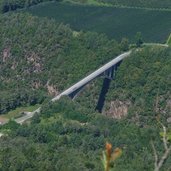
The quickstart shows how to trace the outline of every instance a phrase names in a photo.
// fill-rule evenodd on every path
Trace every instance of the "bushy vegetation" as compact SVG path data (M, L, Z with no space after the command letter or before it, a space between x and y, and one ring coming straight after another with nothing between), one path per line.
M43 170L78 171L83 170L99 171L103 169L101 161L102 152L106 142L112 143L113 147L118 147L123 150L122 156L111 165L113 170L128 171L146 171L154 170L154 155L150 142L152 141L156 148L158 155L162 154L163 148L161 145L160 130L156 118L166 125L170 131L171 127L166 121L171 115L171 84L170 80L171 76L171 48L155 46L140 48L134 51L131 56L123 61L117 71L116 77L111 83L106 99L104 108L101 114L94 112L103 82L103 77L100 78L87 85L74 101L66 97L61 98L58 102L52 103L47 101L52 97L68 87L128 48L128 40L124 38L120 44L104 35L90 32L75 32L69 26L57 23L53 20L38 18L25 13L7 13L0 16L0 23L3 23L0 28L0 94L0 113L4 113L19 106L32 105L39 103L43 103L40 114L35 115L30 122L20 125L12 121L5 125L0 127L0 132L4 133L4 136L0 138L0 170L4 171L13 170ZM111 103L116 101L123 102L129 102L127 114L119 120L111 119L112 115L109 111L111 108ZM166 171L170 166L171 156L169 156L163 166L161 171Z
M46 17L55 19L57 22L61 22L66 24L70 24L71 28L78 31L82 30L87 31L94 31L100 33L105 33L108 37L116 39L119 41L124 37L127 37L131 42L135 42L135 36L137 32L141 32L144 42L158 42L162 43L167 41L166 40L171 31L171 11L156 11L139 9L119 8L100 6L102 7L96 6L77 5L71 4L50 2L45 5L41 4L28 9L27 11L34 15L41 17Z
M4 12L12 11L23 8L29 7L43 2L51 1L53 0L0 0L0 9L1 13L6 13ZM54 0L57 1L59 0Z
M78 104L71 102L70 99L64 98L56 103L50 104L44 106L40 115L35 115L30 125L16 126L12 123L10 123L3 128L10 129L10 125L13 128L9 136L0 139L0 169L5 171L11 168L14 170L60 170L70 171L77 170L92 170L97 171L102 170L103 167L101 161L102 152L106 141L110 141L114 147L119 147L123 150L123 154L115 163L112 167L117 170L129 170L127 171L137 170L141 171L146 170L153 170L153 156L150 144L151 137L155 139L155 144L161 143L158 139L158 130L151 126L147 128L142 128L131 123L126 120L116 121L94 113L89 113L88 108L85 109ZM167 162L169 163L170 159Z
M91 96L93 101L97 96L97 92L92 93L94 89L100 85L97 81L89 87L87 87L85 92L80 94L74 102L65 97L54 103L45 103L40 114L34 116L30 124L21 126L17 126L12 122L0 128L8 133L8 137L0 138L0 170L7 170L12 167L15 170L24 170L28 169L39 170L63 170L67 171L78 170L102 170L101 157L105 142L108 141L112 143L114 147L122 148L123 154L112 166L115 170L128 171L137 170L141 171L154 169L154 157L152 147L150 142L153 141L159 154L162 150L159 126L156 118L160 119L170 130L170 126L166 123L166 119L171 116L170 113L171 109L169 105L171 87L170 83L171 63L171 48L147 47L136 51L122 63L117 72L116 78L112 83L108 93L105 108L104 110L108 111L108 106L112 100L116 100L125 101L129 100L131 103L127 116L120 120L114 120L94 112L92 106L88 106L86 102L92 103ZM169 168L171 160L170 155L162 167L163 171Z
M162 114L163 118L167 119L167 118L171 116L171 109L169 103L171 96L171 84L170 80L171 66L171 48L152 48L146 48L142 50L138 50L134 53L132 55L129 59L124 60L118 71L116 76L116 80L111 84L111 88L108 93L108 101L116 99L120 99L121 101L125 101L129 100L133 106L130 109L130 114L132 113L134 118L134 114L135 110L139 119L140 124L148 124L154 116L156 110ZM156 103L158 104L156 108ZM133 109L133 114L132 112Z
M143 126L147 125L152 123L156 116L156 110L160 113L162 113L162 119L166 120L167 118L171 117L170 99L171 97L171 84L170 80L171 66L171 49L169 48L151 46L153 47L144 47L146 48L136 50L129 58L125 59L119 67L116 74L115 80L111 81L109 89L107 94L105 103L103 111L104 114L109 116L114 117L114 111L118 108L124 106L117 104L114 109L110 106L113 102L117 103L119 101L124 104L129 103L128 112L128 118L138 125ZM91 109L95 109L97 104L98 99L100 95L103 83L103 77L101 77L85 88L79 95L75 100L80 104ZM113 109L112 113L108 112Z
M0 17L0 23L4 23L0 28L0 50L1 54L0 69L0 113L4 113L19 106L30 104L33 105L37 103L42 103L49 95L52 97L82 78L102 65L121 52L120 46L115 40L110 40L104 35L99 35L95 33L85 33L81 32L77 34L70 29L69 27L62 24L57 24L55 21L46 19L40 19L27 14L7 14Z

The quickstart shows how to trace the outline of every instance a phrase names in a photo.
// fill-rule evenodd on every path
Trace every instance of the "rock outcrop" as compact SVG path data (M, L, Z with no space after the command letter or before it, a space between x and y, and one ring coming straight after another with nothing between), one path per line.
M124 117L125 115L126 117L128 113L128 109L131 103L127 101L125 102L117 100L113 101L111 101L110 104L109 108L106 112L105 110L105 115L106 115L113 118L118 119L120 119Z

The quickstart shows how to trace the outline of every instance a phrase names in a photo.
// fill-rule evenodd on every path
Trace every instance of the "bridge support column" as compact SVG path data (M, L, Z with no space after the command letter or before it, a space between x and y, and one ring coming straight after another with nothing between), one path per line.
M110 87L110 84L113 79L115 79L116 75L116 73L118 66L122 63L120 62L118 63L107 70L105 71L103 75L105 76L103 83L103 84L100 95L98 101L97 105L95 109L99 112L101 113L102 112L105 101L106 95L107 94Z
M105 79L106 78L107 78L111 80L114 79L115 76L116 66L112 66L111 68L104 72Z
M116 75L117 68L118 68L122 61L120 61L120 62L116 64L104 72L105 79L106 78L107 78L111 80L115 79Z

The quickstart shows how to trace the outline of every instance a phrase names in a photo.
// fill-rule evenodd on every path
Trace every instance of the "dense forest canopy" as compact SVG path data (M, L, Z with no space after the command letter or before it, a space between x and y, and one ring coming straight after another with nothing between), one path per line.
M2 98L0 100L0 113L4 113L19 106L40 103L49 95L52 97L82 78L111 59L118 54L121 53L121 46L114 40L110 40L104 35L100 35L91 32L85 33L82 32L78 33L74 32L67 26L61 24L57 24L55 21L46 19L40 19L36 17L32 17L31 15L19 13L20 14L6 14L0 17L0 22L4 24L0 28L0 50L1 54L0 69L0 86L1 90L0 94Z
M121 64L117 72L116 78L112 83L108 92L103 115L94 112L94 108L96 104L95 99L99 97L98 91L101 84L101 79L90 86L87 86L81 94L73 101L65 97L54 103L45 103L40 113L33 118L30 124L26 124L22 126L17 125L11 122L0 129L9 135L0 139L1 153L0 152L1 170L8 170L11 166L15 170L21 169L22 165L22 170L31 169L40 170L45 169L70 171L75 170L102 170L101 157L105 142L108 141L112 143L114 147L120 147L123 151L123 155L111 166L115 170L129 170L127 171L137 170L141 171L148 170L153 170L154 166L154 160L153 151L151 145L152 140L159 154L162 154L163 148L160 136L160 127L156 119L157 116L167 127L169 131L171 127L166 121L171 116L170 95L171 52L171 48L146 47L135 52ZM112 113L108 112L113 100L118 106L113 107L113 111L123 107L122 105L129 101L128 113L119 120L109 118L113 117ZM169 168L171 160L171 156L169 156L163 166L161 170L164 171ZM155 105L158 98L158 106ZM102 116L107 114L109 117Z
M105 143L110 142L115 147L122 149L122 154L120 158L111 164L112 171L149 171L154 170L155 159L152 144L154 145L160 160L164 150L162 140L164 135L161 128L161 122L166 126L168 133L168 140L170 140L171 120L171 52L170 42L171 38L168 38L169 47L154 44L152 45L140 47L133 49L131 55L122 62L117 69L114 80L108 80L109 87L106 91L106 95L101 114L96 110L98 99L103 92L105 77L100 77L83 88L83 89L73 101L68 97L63 97L58 101L53 103L48 100L53 97L110 60L117 55L128 49L128 40L124 38L120 43L112 39L110 39L105 35L92 32L77 32L73 30L67 25L61 24L52 19L34 17L28 13L6 12L9 10L13 10L27 6L26 2L31 5L43 1L17 1L0 1L9 4L13 3L5 13L0 15L0 35L0 114L14 109L19 106L33 105L38 103L42 104L41 111L32 118L22 125L20 125L11 120L7 124L0 126L0 171L33 170L40 171L44 170L69 171L99 171L103 170L101 158ZM171 155L168 155L162 166L161 171L165 171L170 169ZM15 6L16 2L23 5L19 5Z
M111 83L107 96L102 114L95 113L95 109L103 83L103 76L85 87L73 103L69 98L63 98L58 102L53 104L45 102L40 115L36 115L31 122L31 124L20 126L11 122L1 128L2 132L9 135L0 139L1 152L0 155L0 170L7 170L12 167L15 170L24 170L28 169L39 170L45 169L70 171L75 170L101 170L102 166L100 157L106 141L111 142L114 147L119 147L123 149L122 157L112 166L118 170L152 170L154 159L150 141L153 140L158 151L162 151L161 141L159 133L159 128L156 119L157 114L155 109L156 99L158 96L158 106L157 106L161 121L168 126L166 120L170 117L170 97L171 49L169 48L152 46L136 50L133 54L122 63L118 69L116 77ZM68 87L83 76L97 68L121 52L122 46L113 40L109 40L106 36L95 33L78 33L73 31L67 26L61 24L57 24L55 21L34 17L28 14L4 14L0 19L5 24L0 28L1 36L0 40L1 54L1 105L1 113L22 105L40 103L48 96L53 96L60 91ZM111 120L110 117L119 118L116 113L110 111L116 111L121 108L128 110L127 113L120 113L122 120ZM169 167L171 158L169 157L164 165L163 170Z
M153 155L149 140L153 139L157 147L160 151L160 141L158 133L159 129L155 126L156 122L152 125L148 125L148 127L141 127L127 120L112 120L98 114L89 113L89 111L78 104L71 102L70 99L64 98L53 104L48 104L43 107L41 114L34 117L31 124L20 126L16 125L12 122L4 126L4 130L8 131L9 136L0 139L0 170L8 170L9 167L15 170L57 170L66 171L81 170L85 171L90 170L98 171L102 169L101 157L105 142L108 141L112 143L114 147L119 147L123 149L123 154L112 167L117 170L129 170L127 171L137 170L141 171L146 170L153 170ZM168 168L171 158L166 162L164 169Z
M29 7L43 2L51 1L53 0L0 0L0 11L3 13L10 11L12 11L23 8ZM57 1L59 0L54 0Z
M145 125L152 122L156 115L155 110L157 100L158 105L157 110L162 113L162 117L166 119L166 120L171 117L171 108L170 104L171 92L171 84L170 80L171 72L171 48L155 47L145 47L147 48L137 50L128 58L124 60L118 69L116 75L115 80L110 82L110 87L107 94L105 103L104 105L103 114L110 116L114 118L118 118L116 113L125 114L123 111L128 109L128 116L131 120L135 119L135 123L141 125ZM91 108L96 108L98 98L99 98L103 83L103 79L99 77L99 79L86 88L75 100L83 106ZM125 110L121 111L120 113L120 108Z

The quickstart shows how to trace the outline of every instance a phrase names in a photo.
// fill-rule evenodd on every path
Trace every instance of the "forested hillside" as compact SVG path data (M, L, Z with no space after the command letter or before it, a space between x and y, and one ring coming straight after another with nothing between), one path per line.
M149 123L153 120L156 115L156 110L158 111L165 120L171 116L170 112L171 108L170 104L171 92L171 84L170 80L171 72L171 48L155 47L145 47L147 48L140 49L132 53L131 57L125 59L119 67L116 74L115 80L110 82L109 89L104 106L103 112L104 114L114 118L121 118L127 114L133 121L136 117L135 123L141 125L145 125ZM94 82L85 89L76 99L83 106L87 106L90 108L95 108L102 88L104 78L98 78L100 79ZM156 103L158 104L156 109Z
M8 170L10 167L13 170L35 170L42 171L40 170L80 171L78 170L86 171L90 170L97 171L103 170L101 161L102 153L106 141L110 141L114 147L119 147L123 149L123 156L115 163L114 168L122 171L126 170L130 171L135 170L149 170L153 168L153 160L152 151L149 142L149 138L158 136L157 131L151 128L145 129L140 128L140 127L130 123L125 120L121 121L117 121L106 118L97 114L89 113L87 108L85 109L79 105L72 102L68 99L65 98L52 105L44 106L40 116L35 116L32 121L31 125L18 126L11 123L5 126L6 130L8 129L8 135L10 126L12 129L11 135L0 139L0 169L4 171Z
M166 120L171 117L170 94L171 52L171 48L162 48L149 47L137 50L121 64L117 72L116 79L112 81L108 93L103 114L95 113L94 108L96 104L95 99L97 99L100 93L97 89L100 89L98 81L86 87L82 93L73 101L65 97L52 104L48 103L44 104L41 113L33 118L30 124L26 124L22 126L17 125L11 122L0 129L9 135L0 139L0 166L1 170L7 170L12 167L15 170L24 170L28 169L35 170L62 170L66 171L81 170L102 170L101 156L106 141L111 142L113 146L121 148L123 152L121 157L112 165L113 170L128 171L137 170L141 171L148 170L154 170L154 156L151 144L153 142L160 157L163 152L163 145L160 136L161 128L157 120L160 120L167 128L170 132L170 125ZM162 167L161 171L165 171L170 167L171 157L169 156ZM123 114L121 109L127 108L127 112Z
M0 12L3 13L10 11L13 11L18 9L25 8L38 4L44 2L51 1L53 0L0 0ZM57 1L59 0L54 0Z
M105 148L105 143L108 142L112 144L114 149L118 147L122 151L122 155L114 162L110 165L112 171L150 171L154 170L156 157L158 164L167 148L171 148L171 50L170 44L171 38L169 37L167 42L169 46L154 43L139 46L135 48L135 44L131 46L132 54L118 65L113 81L101 76L84 87L72 101L69 97L62 97L59 101L52 103L50 99L75 83L119 54L129 49L128 39L124 39L120 42L110 39L104 34L100 34L92 32L76 31L72 30L69 26L59 23L52 19L35 17L23 11L17 12L6 12L20 8L37 3L44 1L17 1L0 1L7 3L23 3L22 6L12 6L0 16L0 116L20 106L29 106L37 104L41 106L40 113L35 114L33 118L20 125L11 120L6 125L0 125L0 171L68 171L103 171L102 156L102 152ZM161 165L160 171L170 171L171 155L171 150L165 156L164 161ZM131 1L122 1L126 3L121 5L130 5ZM148 7L159 8L156 0L156 6L148 5ZM163 124L167 130L166 135L164 129L162 130ZM146 7L146 1L140 1L145 5L141 7ZM161 9L166 7L160 5ZM166 141L163 145L163 139Z
M51 96L52 97L82 78L118 54L121 53L120 46L116 41L107 39L106 35L99 35L95 33L78 33L74 32L67 26L61 24L57 24L54 20L40 19L27 14L7 14L0 17L0 23L4 23L0 28L0 50L1 54L0 69L0 89L1 87L0 96L0 113L4 113L19 106L30 104L42 103L47 96Z

